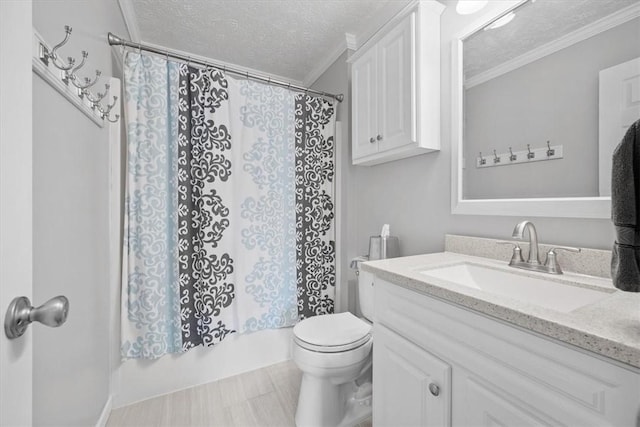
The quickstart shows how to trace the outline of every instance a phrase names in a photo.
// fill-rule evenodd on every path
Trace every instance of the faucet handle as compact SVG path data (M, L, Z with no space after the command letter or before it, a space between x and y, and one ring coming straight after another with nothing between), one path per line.
M544 264L547 268L548 272L554 274L564 274L557 260L557 255L556 251L561 250L577 253L581 253L581 248L561 246L556 246L551 249L547 252L547 256L546 260Z
M498 241L495 243L502 244L509 244L514 246L513 251L512 257L508 265L512 265L516 263L523 263L524 261L522 254L522 251L518 242L512 241Z

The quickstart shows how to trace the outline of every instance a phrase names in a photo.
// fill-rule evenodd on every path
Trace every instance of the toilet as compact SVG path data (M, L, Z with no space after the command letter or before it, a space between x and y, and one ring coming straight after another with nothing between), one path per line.
M299 322L293 329L294 342L293 349L293 360L303 373L295 419L296 425L300 427L323 426L352 426L371 417L372 377L372 348L373 288L372 275L361 271L358 277L358 297L363 318L359 318L348 312L311 317Z

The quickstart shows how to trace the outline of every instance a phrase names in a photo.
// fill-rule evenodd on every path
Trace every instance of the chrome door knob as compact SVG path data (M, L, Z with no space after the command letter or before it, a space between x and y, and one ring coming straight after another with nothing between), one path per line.
M440 392L440 389L438 385L434 383L430 383L432 384L429 384L429 390L433 396L439 396Z
M372 136L369 141L370 143L374 143L375 141L375 140Z
M10 339L14 339L23 335L29 325L35 321L51 327L57 327L62 325L67 319L69 307L69 300L64 296L58 296L53 298L36 308L32 306L28 297L16 297L9 306L6 313L4 326L6 336Z

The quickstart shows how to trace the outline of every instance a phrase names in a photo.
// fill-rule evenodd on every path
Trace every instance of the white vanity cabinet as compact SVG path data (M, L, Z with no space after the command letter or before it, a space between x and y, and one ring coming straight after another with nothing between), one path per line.
M445 6L435 1L426 0L413 2L387 24L350 58L352 82L352 164L373 165L440 149L440 15Z
M442 301L390 283L375 277L373 424L377 426L561 426L636 426L640 416L640 370L606 359ZM430 392L429 386L437 386L437 396Z

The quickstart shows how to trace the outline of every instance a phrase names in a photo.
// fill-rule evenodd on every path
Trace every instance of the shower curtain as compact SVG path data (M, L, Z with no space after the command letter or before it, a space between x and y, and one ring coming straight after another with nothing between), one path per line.
M182 352L198 345L214 345L233 334L294 325L299 319L333 312L335 288L334 193L334 147L335 105L323 99L243 79L232 79L220 70L196 68L154 56L128 52L125 59L124 86L128 146L122 305L122 356L126 358L157 358L164 354Z

